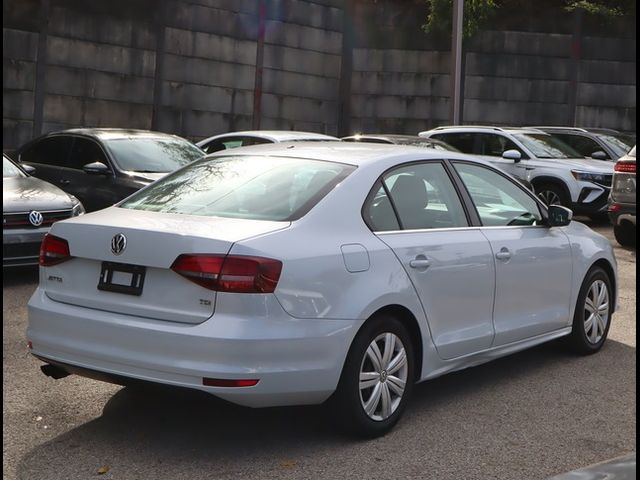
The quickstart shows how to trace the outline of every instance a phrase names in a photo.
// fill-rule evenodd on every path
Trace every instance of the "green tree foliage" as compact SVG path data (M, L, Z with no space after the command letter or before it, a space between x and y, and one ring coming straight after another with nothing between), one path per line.
M588 14L600 17L606 20L611 20L629 14L636 15L636 0L557 0L558 7L568 11L573 11L577 9L581 9ZM523 0L464 0L463 33L466 38L473 36L478 30L488 26L491 18L500 11L501 6L517 4L523 5ZM428 33L444 35L449 35L452 29L452 10L453 0L426 0L430 11L422 30Z

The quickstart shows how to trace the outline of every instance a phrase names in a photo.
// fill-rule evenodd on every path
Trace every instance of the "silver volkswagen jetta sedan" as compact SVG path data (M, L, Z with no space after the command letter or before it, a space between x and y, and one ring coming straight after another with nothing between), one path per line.
M75 198L53 185L29 175L26 170L20 167L3 154L3 267L33 265L37 265L40 246L42 239L54 222L84 213L84 209L81 203Z
M241 405L256 407L334 402L333 415L362 435L382 435L395 424L407 404L413 384L562 337L583 355L597 352L605 342L616 300L616 265L610 241L570 218L572 213L563 206L546 206L512 177L487 163L459 153L411 147L337 142L262 145L221 152L185 166L111 208L55 224L43 243L40 283L30 301L27 337L33 354L48 364L43 371L56 379L72 373L117 380L135 379L199 389Z

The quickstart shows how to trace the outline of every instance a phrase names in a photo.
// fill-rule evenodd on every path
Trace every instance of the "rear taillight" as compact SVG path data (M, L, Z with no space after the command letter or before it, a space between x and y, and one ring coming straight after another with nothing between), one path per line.
M278 282L282 268L282 262L262 257L225 255L185 254L179 256L171 266L172 270L190 280L208 289L223 292L246 293L270 293L274 292Z
M636 173L636 162L617 162L614 168L616 172L629 173Z
M50 234L46 234L41 243L39 258L39 266L50 266L55 265L70 259L71 257L69 247L67 240L55 236Z

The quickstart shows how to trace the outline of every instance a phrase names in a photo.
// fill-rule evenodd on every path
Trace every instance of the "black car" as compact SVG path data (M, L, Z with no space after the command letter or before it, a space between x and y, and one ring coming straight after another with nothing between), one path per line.
M56 185L79 199L88 212L108 207L168 173L203 156L204 152L192 143L178 136L142 130L89 128L66 130L47 134L27 143L15 152L19 163L35 167L35 176Z

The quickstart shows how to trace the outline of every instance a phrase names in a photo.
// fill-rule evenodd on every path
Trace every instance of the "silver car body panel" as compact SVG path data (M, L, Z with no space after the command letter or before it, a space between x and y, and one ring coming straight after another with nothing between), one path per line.
M40 270L40 284L29 303L29 327L27 333L35 355L58 362L136 378L200 389L237 403L256 407L263 406L319 403L327 399L336 388L348 350L360 327L381 308L401 308L415 318L423 353L419 381L482 363L569 334L579 288L588 270L598 261L606 261L616 275L612 245L577 221L566 227L477 227L374 234L362 220L361 209L375 181L385 171L402 163L453 158L484 163L466 155L408 147L334 142L260 145L212 155L273 155L350 163L358 168L303 217L286 225L272 225L268 222L237 220L222 228L209 228L210 219L113 208L55 224L52 233L70 240L71 254L93 259L86 281L99 275L99 260L111 258L107 242L126 225L139 225L148 232L136 239L140 246L129 245L131 256L123 261L136 263L138 255L147 264L169 266L177 254L215 250L221 241L231 254L261 256L283 260L283 269L274 294L244 295L217 292L213 315L198 323L152 318L128 311L122 299L117 312L53 300L47 292L67 275L76 260ZM425 271L425 285L438 287L438 297L423 290L423 282L408 274L404 264L411 249L411 237L416 239L414 251L432 248L436 253L434 267ZM506 272L504 281L492 273L503 268L490 254L504 242L514 242L521 235L528 241L515 249L512 272ZM488 315L496 293L491 278L507 284L519 275L523 277L498 305L504 305L498 334ZM238 389L203 386L202 377L261 379L256 386ZM159 304L176 303L174 315L178 315L183 302L198 301L196 290L179 299L167 290L157 289ZM487 304L471 329L462 321L451 321L450 315L459 313L472 320L473 302L468 299L483 299ZM533 321L535 301L541 301L549 294L552 304L538 312L544 317L538 326ZM526 304L524 315L511 315L519 298ZM92 244L80 242L81 234L96 231ZM455 264L446 263L447 249L459 258ZM488 280L466 283L461 272L472 278ZM546 264L560 277L550 280ZM166 282L188 282L175 275ZM544 285L559 287L559 292L550 292ZM549 262L560 262L555 271ZM526 267L532 273L521 275Z

